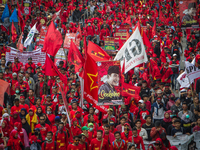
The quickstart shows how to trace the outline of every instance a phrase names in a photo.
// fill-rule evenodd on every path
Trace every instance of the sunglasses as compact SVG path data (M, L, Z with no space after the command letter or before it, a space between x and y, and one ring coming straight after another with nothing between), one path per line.
M75 142L79 142L79 140L74 140Z
M39 119L42 120L46 120L44 119Z

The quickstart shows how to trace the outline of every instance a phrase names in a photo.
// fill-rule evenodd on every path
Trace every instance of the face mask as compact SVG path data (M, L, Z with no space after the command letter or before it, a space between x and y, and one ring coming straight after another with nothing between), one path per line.
M188 118L190 117L187 113L186 118L186 119L190 119Z
M167 69L168 69L168 67L164 67Z
M89 128L89 131L93 131L93 128Z
M174 100L174 97L171 97L171 100Z
M117 142L121 141L121 137L120 139L116 139L116 141L119 141Z
M21 92L18 90L15 91L17 95L18 94Z
M51 111L47 111L47 114L51 114Z
M77 118L81 118L81 114L77 114L76 117Z
M19 128L15 127L13 128L16 130Z
M89 27L91 24L92 23L88 23Z
M182 96L186 97L187 95L187 93Z
M170 115L170 119L171 118L175 115Z
M47 139L48 142L51 142L53 140L51 139Z
M39 135L38 132L35 132L35 135Z
M60 83L60 80L57 80L57 83Z
M63 130L63 127L58 127L58 130L61 131Z

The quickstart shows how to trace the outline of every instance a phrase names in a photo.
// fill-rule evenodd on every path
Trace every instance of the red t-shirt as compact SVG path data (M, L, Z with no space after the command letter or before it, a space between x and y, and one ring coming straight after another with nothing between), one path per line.
M70 144L69 146L68 144L67 150L81 150L82 148L80 144L77 146L76 146L72 144Z

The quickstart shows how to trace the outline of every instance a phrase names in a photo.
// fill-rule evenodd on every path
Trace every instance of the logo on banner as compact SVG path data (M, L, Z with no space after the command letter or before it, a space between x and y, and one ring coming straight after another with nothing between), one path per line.
M127 89L123 87L123 92L126 92L132 95L135 95L135 90L129 88Z
M182 82L185 82L186 77L186 73L185 75L184 73L180 79Z
M133 40L129 42L128 46L126 48L125 52L126 62L127 62L132 59L132 57L129 52L133 52L132 53L135 58L136 55L140 55L142 51L141 42L137 39L133 39Z

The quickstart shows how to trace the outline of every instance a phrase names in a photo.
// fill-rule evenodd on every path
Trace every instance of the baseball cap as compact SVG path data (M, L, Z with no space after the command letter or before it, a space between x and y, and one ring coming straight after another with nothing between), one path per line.
M109 121L111 122L108 124L113 125L115 124L114 121Z
M93 123L90 123L89 122L88 127L90 126L94 126Z
M109 108L108 111L113 111L113 109L111 108Z
M139 100L138 104L139 103L144 103L144 101L143 100Z
M177 56L177 54L173 54L173 57Z
M161 94L162 92L163 91L159 89L157 92L157 94Z
M90 129L86 126L84 126L80 129L83 130L81 131L88 130Z

